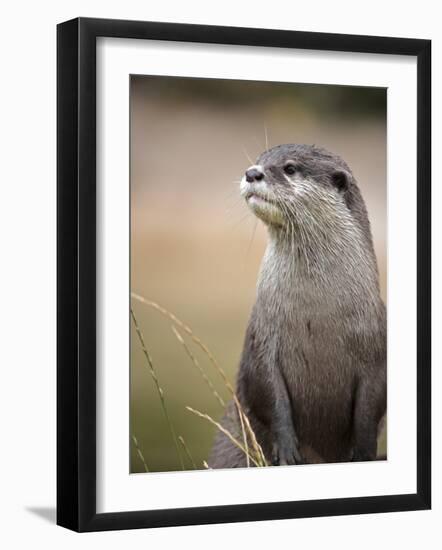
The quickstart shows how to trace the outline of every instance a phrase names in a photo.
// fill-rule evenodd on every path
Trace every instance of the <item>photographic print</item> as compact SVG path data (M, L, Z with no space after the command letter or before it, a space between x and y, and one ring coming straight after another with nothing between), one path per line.
M130 473L286 466L387 459L387 355L386 130L387 96L385 88L137 75L130 75L131 308L130 315Z
M153 22L77 18L57 26L57 523L77 532L423 510L431 508L431 46L430 40Z

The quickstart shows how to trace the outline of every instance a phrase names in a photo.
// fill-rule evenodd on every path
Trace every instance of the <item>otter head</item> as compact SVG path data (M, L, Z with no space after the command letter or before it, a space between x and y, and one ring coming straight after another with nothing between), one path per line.
M318 147L309 145L288 144L274 147L261 154L256 163L247 169L240 185L240 191L253 213L271 228L275 230L286 229L296 234L298 229L302 235L314 234L318 237L318 230L322 234L347 226L353 217L362 226L366 226L368 221L362 199L353 176L347 164L338 156Z

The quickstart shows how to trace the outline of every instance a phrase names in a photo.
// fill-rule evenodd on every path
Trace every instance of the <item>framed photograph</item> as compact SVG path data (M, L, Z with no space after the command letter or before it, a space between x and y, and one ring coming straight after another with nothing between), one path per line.
M58 371L57 402L58 422L57 523L76 532L429 509L431 505L430 209L430 86L431 42L426 40L81 18L58 25Z

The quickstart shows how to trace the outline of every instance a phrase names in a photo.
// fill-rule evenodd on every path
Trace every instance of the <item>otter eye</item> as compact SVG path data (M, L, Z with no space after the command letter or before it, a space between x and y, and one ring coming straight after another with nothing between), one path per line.
M290 163L289 163L284 166L284 170L285 174L290 175L291 175L295 174L296 170L296 166L294 164Z

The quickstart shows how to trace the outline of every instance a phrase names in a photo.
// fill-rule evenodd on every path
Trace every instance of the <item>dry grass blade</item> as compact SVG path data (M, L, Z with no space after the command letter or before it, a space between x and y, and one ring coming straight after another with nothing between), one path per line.
M170 431L176 450L179 461L183 470L184 470L184 465L179 448L177 438L167 410L163 391L159 383L159 381L154 368L152 359L148 351L144 341L144 338L140 329L132 308L131 309L131 314L138 337L144 354L147 361L149 373L154 381L160 400L164 415Z
M259 457L261 467L262 466L268 466L268 464L261 446L258 442L255 434L250 424L248 417L243 413L241 408L238 412L240 416L242 415L248 431L252 440L252 444L256 453Z
M225 385L232 395L240 419L242 418L250 436L252 444L259 458L261 465L265 466L267 463L262 449L258 442L248 419L240 403L235 391L222 367L218 363L208 347L203 343L201 339L194 334L191 328L169 311L155 302L147 299L140 295L132 292L131 297L156 310L166 317L188 334L195 344L201 348L207 356L222 378ZM246 439L244 446L247 446Z
M155 309L174 322L173 323L179 327L188 334L195 343L202 349L221 376L226 386L233 395L234 390L225 372L217 362L215 358L209 349L193 332L191 328L169 311L155 302L147 299L142 296L132 292L131 296L135 299Z
M211 391L222 407L225 407L225 402L216 390L213 385L211 381L206 374L204 370L199 363L197 359L192 352L185 342L181 335L175 327L176 326L172 325L172 330L177 339L183 347L191 360L200 373L203 379L206 383Z
M147 465L146 461L142 452L139 446L137 438L133 435L132 434L132 439L137 452L138 456L140 460L143 464L144 468L146 472L149 472L149 469Z
M193 469L197 470L197 467L190 452L190 451L187 446L183 437L181 435L177 437L183 447L184 450L188 458L192 465Z
M239 418L241 427L241 431L244 443L244 445L246 453L246 466L250 468L250 462L248 444L248 439L245 430L243 415L238 411L239 413Z
M203 413L192 408L188 406L185 408L194 414L199 417L208 420L212 424L218 428L224 435L229 438L232 443L236 446L246 455L248 454L251 461L258 467L260 466L260 462L256 461L254 457L247 453L246 449L232 434L219 423L217 422L207 414Z

